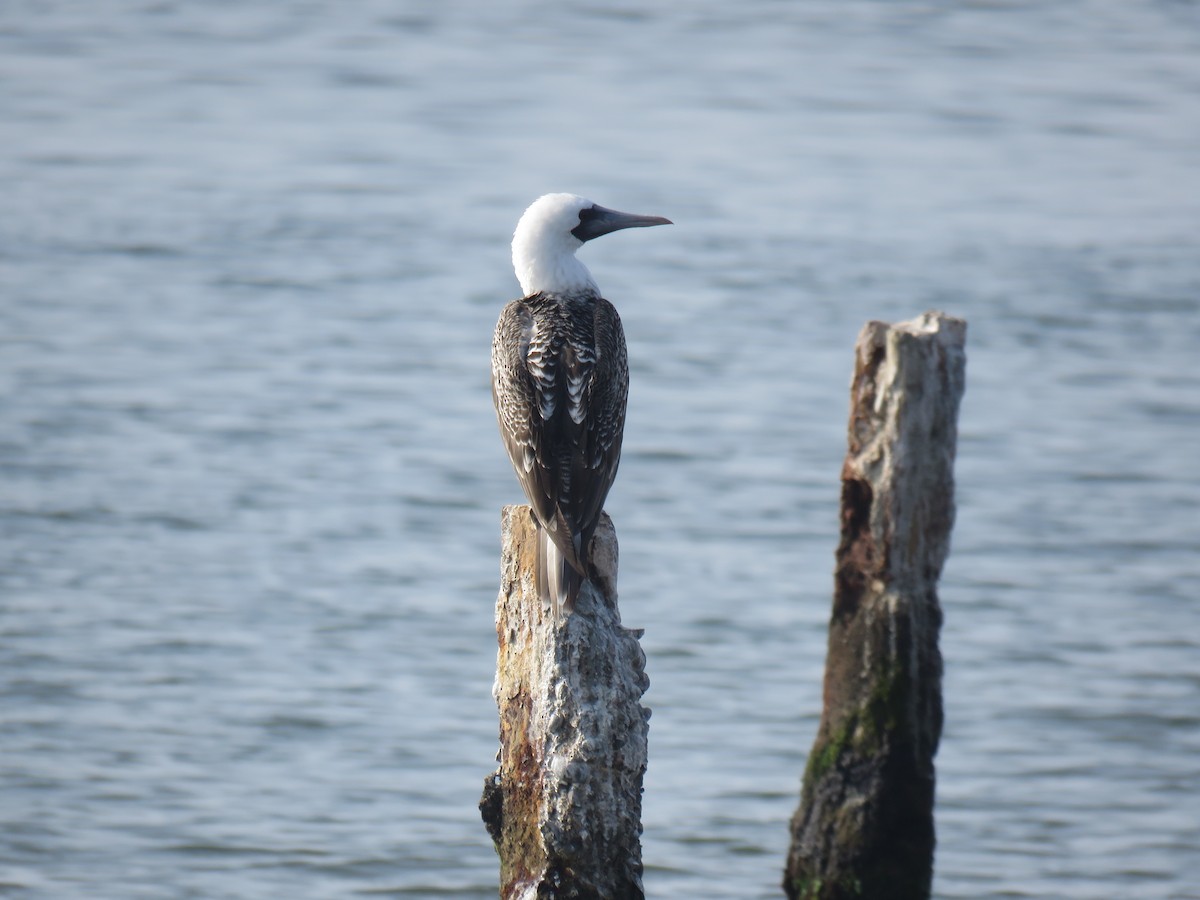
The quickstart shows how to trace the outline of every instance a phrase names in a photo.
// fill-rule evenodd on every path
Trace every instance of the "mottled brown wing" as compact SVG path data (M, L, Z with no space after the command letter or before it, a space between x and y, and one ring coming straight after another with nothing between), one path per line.
M596 304L593 327L594 355L583 399L586 405L582 426L578 435L578 449L573 459L569 516L576 525L582 539L582 554L586 557L587 547L595 530L606 499L615 479L620 459L628 394L629 379L626 344L621 321L614 307L607 300L599 299Z
M541 415L542 399L529 364L530 341L533 336L534 316L523 299L508 304L502 311L494 333L492 352L492 392L500 433L514 470L537 519L551 534L552 539L565 550L571 547L570 536L555 533L563 530L556 508L557 486L548 438Z

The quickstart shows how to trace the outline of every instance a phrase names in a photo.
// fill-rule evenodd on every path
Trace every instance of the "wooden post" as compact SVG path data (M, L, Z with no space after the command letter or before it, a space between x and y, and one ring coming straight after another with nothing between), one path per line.
M844 898L926 898L930 895L934 846L934 757L942 729L941 661L938 639L942 616L935 587L947 554L954 516L953 477L958 411L964 387L966 322L937 313L899 324L868 323L858 337L852 386L848 452L842 472L841 525L825 675L823 715L804 775L800 804L793 821L783 890L791 900L840 900Z
M543 610L533 576L537 537L529 506L509 506L503 510L501 587L495 612L499 647L494 694L500 713L499 767L486 781L479 808L501 860L501 900L544 898L591 898L609 900L643 900L640 825L642 781L647 762L648 711L638 703L648 684L639 632L621 627L616 588L618 547L611 521L604 514L595 536L590 556L597 576L583 587L573 612L557 621Z

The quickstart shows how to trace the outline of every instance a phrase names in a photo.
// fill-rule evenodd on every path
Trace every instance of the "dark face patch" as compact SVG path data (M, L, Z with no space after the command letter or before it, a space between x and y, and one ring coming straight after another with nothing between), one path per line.
M594 204L589 207L581 210L579 214L579 224L571 232L580 242L585 242L606 232L599 227L603 217L598 206Z

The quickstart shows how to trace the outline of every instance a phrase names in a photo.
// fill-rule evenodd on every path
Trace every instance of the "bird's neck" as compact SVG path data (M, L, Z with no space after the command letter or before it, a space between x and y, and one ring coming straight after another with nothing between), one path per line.
M590 293L598 294L598 288L587 267L571 252L561 251L555 252L533 247L522 247L514 244L513 264L524 295L529 296L539 292L558 295L572 295Z

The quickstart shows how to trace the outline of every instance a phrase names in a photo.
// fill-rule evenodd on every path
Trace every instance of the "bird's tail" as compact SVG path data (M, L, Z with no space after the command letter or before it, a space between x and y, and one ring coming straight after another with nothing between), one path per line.
M539 527L536 572L537 587L545 612L552 612L556 622L562 615L571 613L583 582L583 577L571 564L554 542L545 528Z

